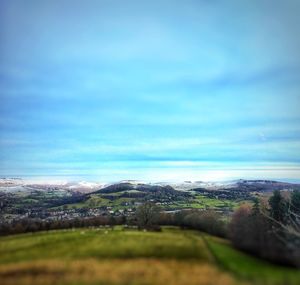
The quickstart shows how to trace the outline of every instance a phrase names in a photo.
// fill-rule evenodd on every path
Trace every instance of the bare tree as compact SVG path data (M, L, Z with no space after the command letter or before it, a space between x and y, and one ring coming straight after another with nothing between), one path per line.
M159 207L153 203L147 202L137 208L136 214L137 224L140 229L148 229L152 230L158 228L158 221L160 213L160 207Z

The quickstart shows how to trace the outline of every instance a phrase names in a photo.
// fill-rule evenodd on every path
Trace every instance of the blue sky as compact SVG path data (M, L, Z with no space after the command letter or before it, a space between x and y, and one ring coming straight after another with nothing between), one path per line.
M49 1L27 0L1 0L0 5L0 176L55 176L92 177L97 180L143 179L148 180L222 180L238 178L300 179L300 2L296 0L208 1L179 1L53 0Z

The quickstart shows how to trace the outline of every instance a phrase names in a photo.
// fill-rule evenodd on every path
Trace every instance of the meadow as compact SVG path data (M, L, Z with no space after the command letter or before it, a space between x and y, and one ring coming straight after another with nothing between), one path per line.
M160 232L139 231L132 229L125 229L121 226L113 228L87 228L72 230L64 230L0 237L0 285L15 284L21 285L26 284L59 284L63 285L78 284L188 284L220 284L224 285L239 284L297 285L300 278L300 272L296 270L272 265L235 250L227 241L191 230L181 230L177 228L166 227Z
M246 200L236 200L222 199L210 198L203 195L196 195L192 198L181 201L171 201L166 204L168 205L161 205L161 207L167 210L178 209L210 209L225 210L223 209L233 210L237 209L240 205L246 202L251 203L253 202ZM105 195L100 196L98 195L91 195L91 197L85 201L78 203L66 204L65 207L68 209L76 208L78 209L83 208L108 207L115 211L122 209L126 209L134 207L135 198L120 197L121 193L113 193L109 195L114 196L117 198L114 200L105 199ZM52 209L58 209L62 210L64 206L59 206L57 207L52 207ZM126 191L129 192L134 192L132 191ZM124 204L127 202L127 205Z

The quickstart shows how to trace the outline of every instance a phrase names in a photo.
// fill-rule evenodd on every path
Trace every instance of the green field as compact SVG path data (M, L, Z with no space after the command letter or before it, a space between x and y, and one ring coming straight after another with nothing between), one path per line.
M233 210L239 207L241 203L245 203L245 201L239 201L226 199L222 199L210 198L203 195L194 195L196 196L192 199L188 201L173 202L169 207L170 208L174 207L174 206L181 209L183 208L198 209L220 209L218 210L226 209Z
M242 284L253 284L296 285L300 279L300 272L295 270L272 265L261 261L232 249L228 242L194 231L171 228L164 228L162 232L145 232L118 227L112 230L108 228L65 230L10 236L0 238L0 284L44 284L176 284L209 284L213 285Z
M170 201L166 206L165 204L161 205L162 208L167 209L208 209L223 210L227 209L232 211L239 207L242 203L249 202L244 200L242 201L223 199L210 198L203 195L196 195L192 198L181 201ZM107 199L105 194L101 195L95 194L91 195L91 197L85 201L80 203L68 204L64 205L69 209L74 208L96 208L105 206L106 207L111 207L111 209L115 211L121 209L126 209L134 207L133 202L137 200L134 198L129 198L119 197L123 192L118 192L116 193L107 194L107 195L116 197L116 200L111 200ZM128 192L140 192L135 190L125 191ZM61 207L54 207L54 209L61 209L64 207L60 206ZM123 205L126 201L129 205Z

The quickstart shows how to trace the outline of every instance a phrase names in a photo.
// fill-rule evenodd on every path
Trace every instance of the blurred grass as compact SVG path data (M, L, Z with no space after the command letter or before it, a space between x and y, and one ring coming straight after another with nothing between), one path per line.
M53 260L23 263L15 265L10 264L0 268L0 277L2 277L1 285L9 285L13 284L20 285L55 285L62 284L66 285L101 284L138 285L136 284L177 285L239 285L230 275L219 270L211 264L206 263L200 264L196 262L189 261L167 260L138 258L140 259L130 259L125 261L120 259L104 260L87 259L71 261L67 263L60 260Z
M194 231L168 227L164 227L162 232L146 232L127 229L118 226L113 230L106 228L63 230L11 236L0 238L0 285L13 284L13 285L38 284L44 285L51 284L69 285L74 284L150 284L205 284L209 285L252 284L296 285L300 277L300 273L294 270L272 265L242 253L232 248L228 242ZM251 283L247 283L250 279Z
M166 258L187 259L196 259L207 260L209 254L207 249L204 247L202 239L198 237L191 231L181 231L173 229L166 229L162 232L142 232L134 230L123 231L118 229L114 230L106 229L78 229L72 230L44 232L33 234L26 234L1 238L0 249L0 264L14 262L38 260L61 257L65 259L83 258L87 257L100 258L126 258L149 257Z
M277 285L300 285L300 271L296 269L280 266L275 265L249 255L239 251L231 247L228 241L218 238L205 235L205 239L210 249L220 266L224 268L224 269L233 273L238 277L252 281L252 283L256 284Z

